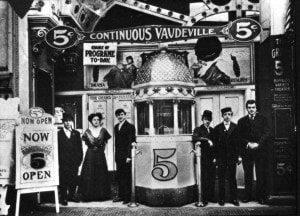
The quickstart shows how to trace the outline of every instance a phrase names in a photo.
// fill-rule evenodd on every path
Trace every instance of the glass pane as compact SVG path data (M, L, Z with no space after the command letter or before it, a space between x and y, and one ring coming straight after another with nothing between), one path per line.
M180 102L178 105L178 120L179 134L191 134L192 132L192 125L191 120L192 122L191 115L191 108L192 102L190 101L180 101Z
M138 133L140 135L149 135L149 105L145 102L141 102L137 103L137 113Z
M155 101L154 102L154 120L155 134L173 134L174 132L174 119L173 114L174 116L173 107L173 103L171 100L163 101L157 100Z

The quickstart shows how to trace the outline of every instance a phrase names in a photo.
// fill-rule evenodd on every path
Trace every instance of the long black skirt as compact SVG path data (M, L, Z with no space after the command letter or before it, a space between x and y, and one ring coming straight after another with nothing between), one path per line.
M85 157L81 173L80 180L78 191L81 197L82 201L101 201L106 200L110 198L111 191L111 187L109 175L107 165L106 158L104 153L103 148L92 149L88 148Z

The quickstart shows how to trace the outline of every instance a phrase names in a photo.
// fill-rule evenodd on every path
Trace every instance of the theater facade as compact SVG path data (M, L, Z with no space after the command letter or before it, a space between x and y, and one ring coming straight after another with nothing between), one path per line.
M138 149L143 153L137 156L136 178L137 194L141 202L155 206L161 203L158 197L173 197L168 206L181 205L195 201L192 195L196 190L196 174L194 164L193 146L191 140L193 129L201 124L201 115L204 110L211 110L213 114L212 126L219 124L222 120L220 109L229 106L233 109L233 122L246 115L245 102L251 98L257 101L259 111L267 117L271 126L273 137L269 147L268 162L268 191L271 196L294 196L296 168L294 117L295 109L293 87L293 49L294 45L293 32L293 5L292 1L255 0L170 1L124 0L95 1L89 0L35 0L24 18L18 18L6 1L0 1L1 11L5 18L0 24L7 37L1 39L3 54L0 67L1 96L5 98L20 97L20 113L27 112L30 107L41 107L48 113L55 115L57 126L62 124L60 116L62 111L70 113L74 118L74 128L81 132L90 127L87 118L90 113L99 112L104 116L103 125L113 136L114 125L118 122L113 112L120 107L126 111L127 120L136 126ZM116 168L114 161L114 140L110 138L106 151L107 162L109 171L114 172ZM243 169L239 165L237 175L239 189L244 187Z

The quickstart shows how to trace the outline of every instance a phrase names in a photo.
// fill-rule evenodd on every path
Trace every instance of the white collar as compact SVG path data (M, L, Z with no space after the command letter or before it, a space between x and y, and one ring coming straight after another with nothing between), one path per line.
M71 128L70 130L65 128L64 126L63 128L66 133L70 133L72 130Z
M257 113L256 111L255 115L254 113L252 117L249 113L248 115L251 120L251 117L255 118Z
M232 122L224 122L226 121L223 122L225 126L231 125L229 124Z

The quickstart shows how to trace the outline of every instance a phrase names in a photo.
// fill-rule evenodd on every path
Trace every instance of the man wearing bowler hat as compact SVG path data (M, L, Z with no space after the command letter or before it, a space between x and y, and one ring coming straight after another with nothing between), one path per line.
M75 192L77 184L78 174L78 169L82 161L83 155L82 144L81 140L80 133L72 128L72 124L73 118L69 113L63 113L63 119L62 119L64 127L58 132L58 142L59 158L60 192L60 200L62 205L67 205L68 201L79 202L78 198L74 197Z
M213 201L214 197L214 190L215 180L216 168L214 162L214 150L213 146L214 146L213 142L214 130L210 125L212 118L212 112L208 110L204 110L202 117L203 124L200 126L194 129L192 138L194 144L200 144L201 150L201 174L202 180L201 178L202 188L202 202L200 206L201 208L207 205L209 201Z
M216 152L216 161L218 166L219 186L219 205L224 206L225 202L225 181L226 171L228 171L228 177L230 189L230 201L234 206L239 206L239 202L237 200L237 192L236 169L236 163L241 164L241 157L239 157L238 139L237 130L237 125L231 121L233 114L231 107L226 107L221 110L222 116L224 121L217 125L214 130L214 140Z

